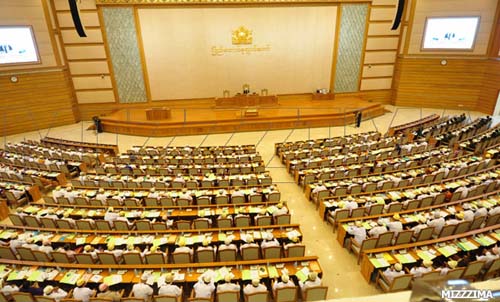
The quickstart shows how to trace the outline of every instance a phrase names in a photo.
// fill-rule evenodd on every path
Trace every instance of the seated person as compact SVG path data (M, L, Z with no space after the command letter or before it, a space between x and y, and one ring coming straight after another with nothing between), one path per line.
M109 222L111 226L112 227L113 227L113 223L119 216L119 214L115 212L113 207L109 207L107 211L104 216L104 220Z
M430 227L434 227L434 232L435 234L439 234L444 226L445 225L445 221L443 217L442 219L440 212L439 211L435 211L433 214L433 219L427 222L427 225Z
M232 236L227 236L224 242L224 243L219 245L219 251L226 250L234 250L237 252L238 250L236 245L232 243Z
M103 251L105 252L113 254L118 262L120 262L122 258L123 253L124 251L120 249L115 249L115 247L114 243L110 242L107 245L107 249Z
M264 250L264 248L271 247L279 247L280 245L280 244L276 238L274 238L274 236L272 232L265 232L263 238L264 239L261 245L262 250Z
M196 298L210 298L212 295L215 289L215 285L210 276L206 275L202 275L199 279L197 283L193 286L194 292Z
M0 279L0 292L4 294L7 299L10 300L12 291L13 292L17 292L19 291L19 287L13 283L11 282L9 282L4 285L4 279Z
M379 219L377 222L378 226L373 227L368 233L369 234L371 238L378 238L379 236L380 235L387 232L388 231L382 219Z
M440 271L440 275L442 276L446 275L449 271L456 268L458 264L458 262L454 260L450 260L443 265L445 266L435 269Z
M283 202L281 202L276 205L277 209L277 210L273 212L273 217L275 217L281 215L288 214L288 209Z
M243 290L244 294L246 295L263 292L267 292L267 288L264 284L260 283L260 279L253 279L251 283L246 285Z
M174 278L173 274L169 273L165 275L165 284L161 285L158 292L158 295L165 295L179 297L182 293L182 292L181 288L176 285L173 284Z
M386 225L389 230L390 231L394 232L395 237L400 232L403 230L403 226L400 220L401 219L400 215L396 213L393 217L394 221L388 221L386 224Z
M249 234L248 233L244 240L247 243L242 244L240 247L240 251L241 253L243 249L251 247L259 247L258 244L255 243L254 240L253 236Z
M225 282L217 286L217 292L236 291L240 292L240 285L235 283L232 283L232 275L233 274L229 273L224 277Z
M281 281L278 281L273 284L273 292L275 296L276 294L276 290L282 288L291 287L295 287L295 284L292 279L291 281L288 274L283 274L281 277Z
M485 268L489 268L493 262L495 260L499 258L499 248L496 246L490 250L484 249L481 255L477 255L476 258L476 260L483 261L485 261Z
M306 281L305 282L299 281L299 285L301 289L302 293L305 293L305 290L309 288L320 286L321 286L322 282L320 278L318 277L317 273L313 271L314 272L310 272Z
M295 236L291 238L290 238L288 243L284 244L284 249L285 251L289 249L291 247L301 245L299 237Z
M89 302L90 297L93 297L96 293L96 291L89 288L84 285L86 284L84 279L78 279L76 283L77 288L74 288L73 293L73 298L77 300L81 300L83 302Z
M202 246L198 247L197 251L209 250L213 250L215 255L217 248L216 246L209 246L210 242L207 237L202 242Z
M404 268L403 267L401 263L395 263L393 266L389 267L382 273L385 278L391 283L395 277L397 277L405 274L405 273L402 269Z
M146 302L150 302L152 298L153 294L153 288L145 282L148 280L149 276L148 274L143 274L141 278L141 282L139 283L134 284L132 288L133 297L140 298L144 299Z
M354 236L353 240L358 244L361 245L362 242L366 239L367 235L367 233L365 227L363 227L362 222L363 221L358 220L356 221L355 222L355 226L348 226L347 231L348 234Z
M43 289L44 296L51 298L52 298L57 302L66 297L68 293L65 291L57 287L54 287L50 285L48 285Z
M193 249L189 247L186 246L186 241L184 237L180 237L178 241L178 246L174 251L174 253L188 252L192 258L193 255Z
M118 302L121 301L121 296L118 292L109 290L109 286L105 283L101 283L98 288L99 292L97 295L98 298L103 298L110 299L114 302Z
M432 271L433 269L432 264L433 266L433 262L429 260L426 260L422 262L423 266L418 266L414 267L410 270L410 274L411 274L416 278L420 277L424 274Z

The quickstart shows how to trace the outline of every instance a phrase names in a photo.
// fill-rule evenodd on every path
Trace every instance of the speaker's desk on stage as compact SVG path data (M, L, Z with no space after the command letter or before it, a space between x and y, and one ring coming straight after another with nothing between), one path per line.
M238 94L232 97L222 98L216 98L216 107L254 107L263 106L278 105L277 97L275 95L269 96L261 96L257 94L248 94L246 95L242 94Z

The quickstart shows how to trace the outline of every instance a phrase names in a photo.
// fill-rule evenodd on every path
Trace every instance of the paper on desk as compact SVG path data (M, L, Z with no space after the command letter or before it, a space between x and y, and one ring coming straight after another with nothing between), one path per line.
M27 279L28 281L37 282L42 282L45 280L46 276L44 271L38 270L34 270L36 271L32 271L30 275L29 275Z
M295 275L298 279L300 281L305 282L307 279L310 271L308 267L303 267L303 268L295 273Z
M387 262L387 260L383 258L370 258L370 262L374 265L375 268L381 268L390 266L389 262Z
M86 238L84 237L78 237L80 238L76 238L76 243L77 247L78 245L82 245L86 243Z
M418 251L417 254L422 260L427 261L433 260L436 256L428 251Z
M439 252L446 257L448 257L457 253L456 249L452 246L449 245L439 248L438 249Z
M395 257L401 264L412 263L416 262L416 260L409 254L396 254Z
M242 273L242 280L246 281L247 280L252 280L258 278L259 278L259 271L257 270L243 270Z
M482 237L478 237L474 239L483 246L488 246L496 243L497 242L488 236L480 236Z
M469 251L477 249L478 247L472 243L468 241L464 241L466 242L458 242L457 245L464 251Z
M291 239L295 237L300 237L301 235L301 233L297 230L293 230L288 232L287 233L287 238Z
M71 285L75 285L78 279L80 278L81 274L76 273L72 272L67 272L64 276L60 281L60 283L71 284Z
M122 281L122 275L113 274L113 275L108 276L104 278L103 282L110 286L121 283Z

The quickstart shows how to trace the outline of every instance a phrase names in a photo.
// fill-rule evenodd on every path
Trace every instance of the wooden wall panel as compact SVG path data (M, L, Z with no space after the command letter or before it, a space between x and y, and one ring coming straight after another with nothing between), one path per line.
M81 11L80 13L80 17L85 27L96 27L100 26L99 18L97 12L98 11ZM58 12L57 16L58 18L59 24L61 28L73 28L74 24L72 19L71 14L68 10L63 12Z
M367 41L366 50L396 50L398 45L399 38L397 37L383 37L379 38L377 37L369 37Z
M392 76L394 71L394 65L376 65L372 66L364 66L363 71L363 77L365 78L378 77L385 77Z
M78 5L80 9L81 10L92 9L96 9L96 6L95 1L92 1L87 0L83 1L78 1ZM54 3L57 10L70 10L69 5L67 0L54 0Z
M90 76L86 77L73 77L73 83L75 90L93 89L112 88L112 82L110 76Z
M102 34L100 29L86 29L85 31L87 35L87 37L79 37L75 29L69 29L67 30L61 30L62 36L63 39L66 44L76 44L99 43L103 43L103 39Z
M109 73L109 70L107 62L102 61L100 62L70 62L69 64L70 70L72 75L86 75L90 74L94 75L99 74L105 74L105 75Z
M500 61L496 60L488 60L486 63L486 68L482 87L481 91L477 105L476 110L488 114L493 114L500 89Z
M104 45L98 45L96 46L66 46L66 52L68 60L76 60L89 59L87 60L96 59L106 59L106 53Z
M359 89L363 91L366 90L378 90L391 89L392 81L392 73L391 76L387 78L372 78L374 79L369 78L365 78L362 80L361 89Z
M17 76L19 81L11 84L10 75L0 75L0 99L2 100L0 106L0 136L42 129L74 123L76 120L73 105L73 93L69 81L70 81L68 71L55 71L18 74Z
M477 106L482 87L484 77L487 66L486 65L487 60L471 59L448 59L448 63L445 67L440 64L441 58L400 58L396 67L396 79L394 85L394 104L400 106L425 107L432 107L454 109L475 110Z
M401 26L396 30L391 30L392 24L393 23L387 22L384 23L373 23L369 24L368 35L368 36L387 35L391 35L399 36Z
M395 15L395 8L377 7L372 7L372 9L370 17L370 21L382 21L380 20L388 21L392 21Z
M115 102L113 90L109 89L110 90L86 91L77 91L76 94L78 100L80 104L93 103L113 103Z

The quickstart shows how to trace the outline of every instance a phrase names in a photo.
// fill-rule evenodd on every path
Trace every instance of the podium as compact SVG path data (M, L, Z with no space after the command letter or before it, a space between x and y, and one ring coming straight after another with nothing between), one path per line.
M146 117L148 121L155 120L163 120L171 118L171 112L170 108L162 107L160 108L155 108L147 109L146 112Z

